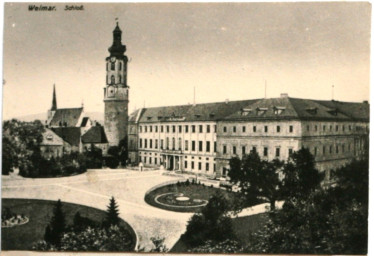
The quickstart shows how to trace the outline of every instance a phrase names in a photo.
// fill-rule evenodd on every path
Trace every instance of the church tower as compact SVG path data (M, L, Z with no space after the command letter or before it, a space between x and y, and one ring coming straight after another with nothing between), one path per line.
M113 45L108 49L110 54L106 59L106 86L104 89L104 102L105 106L104 117L104 128L110 146L118 146L121 140L125 140L126 142L128 119L128 98L129 88L127 84L127 66L128 58L124 53L126 50L126 46L122 45L121 38L122 32L119 27L118 22L113 32Z

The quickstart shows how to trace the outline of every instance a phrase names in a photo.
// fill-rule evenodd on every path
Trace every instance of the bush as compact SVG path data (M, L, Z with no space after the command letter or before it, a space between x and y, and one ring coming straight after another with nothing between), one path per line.
M114 169L118 167L119 163L118 159L115 158L111 156L108 156L105 158L106 166L112 169Z

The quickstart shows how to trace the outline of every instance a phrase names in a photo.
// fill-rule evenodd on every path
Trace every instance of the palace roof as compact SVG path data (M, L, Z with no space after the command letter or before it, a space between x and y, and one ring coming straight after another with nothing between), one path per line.
M79 146L80 142L81 134L81 128L79 127L58 127L54 128L51 128L51 130L64 140L72 146Z
M86 144L87 143L92 143L96 144L97 143L108 143L108 141L103 127L101 126L92 126L87 132L82 135L82 142Z
M81 108L67 108L57 109L54 114L52 119L49 124L49 126L54 127L62 126L69 127L74 127L78 125L78 122L83 111L83 110L82 106Z

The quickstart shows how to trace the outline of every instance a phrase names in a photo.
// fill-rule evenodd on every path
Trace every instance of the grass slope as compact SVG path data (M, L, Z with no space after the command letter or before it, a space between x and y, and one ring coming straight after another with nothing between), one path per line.
M2 199L2 208L8 207L15 213L20 214L24 214L31 220L27 224L10 228L2 228L1 243L2 250L32 250L33 243L44 238L45 228L49 223L53 214L53 210L56 203L55 201L24 199ZM95 221L100 222L104 219L106 212L101 210L85 206L62 202L63 206L62 208L66 218L67 225L71 225L75 214L79 211L82 217L87 217ZM135 248L136 236L133 230L125 221L121 220L120 226L122 225L128 229L132 235L134 243L133 247Z

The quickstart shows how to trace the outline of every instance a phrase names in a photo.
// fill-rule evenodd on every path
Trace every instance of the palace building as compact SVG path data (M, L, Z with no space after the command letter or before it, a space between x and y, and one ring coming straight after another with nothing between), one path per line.
M229 161L233 156L241 157L253 150L257 151L261 158L270 160L277 158L286 161L291 153L305 147L314 155L317 167L329 179L331 172L353 160L361 157L368 151L369 129L369 102L360 103L293 98L284 93L278 98L269 98L201 104L192 104L138 109L129 115L128 111L129 95L129 87L127 83L127 68L128 58L125 54L126 46L121 43L122 32L117 24L113 32L113 42L106 60L106 85L104 89L104 127L93 125L91 121L83 116L83 108L71 109L57 109L55 90L51 109L48 113L47 125L50 129L46 135L45 142L46 148L53 148L60 152L64 148L71 148L80 151L91 144L102 146L104 153L109 146L127 145L129 163L135 165L141 163L145 166L157 168L162 166L167 170L190 173L216 178L226 177L229 167Z

